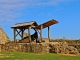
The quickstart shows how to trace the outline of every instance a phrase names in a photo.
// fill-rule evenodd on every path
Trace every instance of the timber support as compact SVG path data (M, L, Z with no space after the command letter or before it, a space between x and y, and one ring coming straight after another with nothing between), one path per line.
M41 25L40 34L40 39L42 43L42 31L43 25Z
M14 28L14 43L16 43L16 28Z
M31 38L30 31L31 27L29 27L28 29L29 39L30 44L31 42Z
M48 37L50 43L50 27L48 25Z

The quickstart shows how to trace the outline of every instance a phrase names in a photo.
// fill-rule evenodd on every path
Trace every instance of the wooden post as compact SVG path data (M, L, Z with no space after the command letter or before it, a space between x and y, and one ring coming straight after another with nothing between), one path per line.
M25 30L21 29L22 33L21 35L22 35L21 39L23 39L23 35L24 31Z
M16 29L14 27L14 43L16 43Z
M31 40L30 29L32 27L29 27L28 30L29 38L31 44Z
M48 25L48 37L50 43L50 27Z
M43 26L41 25L40 35L40 39L42 43L42 30Z

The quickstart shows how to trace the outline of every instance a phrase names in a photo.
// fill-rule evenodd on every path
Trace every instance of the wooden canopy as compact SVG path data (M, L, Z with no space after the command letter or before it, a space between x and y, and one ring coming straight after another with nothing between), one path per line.
M12 28L14 29L14 42L18 41L16 39L16 38L18 34L21 38L22 40L23 38L23 34L26 29L28 29L29 39L31 43L30 29L36 27L34 26L38 26L38 24L34 21L29 22L19 23L18 23L11 27Z
M57 24L59 22L53 19L49 21L42 24L40 24L40 25L35 27L35 29L37 29L41 30L41 25L43 26L42 29L43 29L50 26L54 24Z
M29 22L19 23L18 23L11 27L12 28L24 28L28 29L29 26L34 27L39 25L34 21Z
M39 25L34 21L21 23L18 23L11 27L12 28L14 29L14 42L18 41L16 39L16 38L18 34L21 38L22 40L23 38L23 34L26 29L28 29L29 39L30 44L31 42L31 38L30 29L33 28L35 30L36 29L40 30L40 39L42 42L42 29L49 27L48 28L48 38L50 42L50 26L54 24L57 24L59 22L53 19L49 21ZM17 32L17 33L16 34L16 32Z

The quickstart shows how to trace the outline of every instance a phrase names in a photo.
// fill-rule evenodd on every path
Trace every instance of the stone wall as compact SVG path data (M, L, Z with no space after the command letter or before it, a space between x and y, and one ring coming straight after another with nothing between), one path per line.
M48 48L49 44L37 43L30 43L32 44L28 43L16 43L18 44L13 43L9 43L5 45L2 45L2 50L11 51L24 52L28 52L41 53L49 53L49 49Z
M79 53L77 49L72 46L67 46L69 45L65 42L51 42L47 43L8 43L4 45L2 45L2 50L8 51L12 51L23 52L27 52L40 53L51 53L64 54L72 54L79 55Z

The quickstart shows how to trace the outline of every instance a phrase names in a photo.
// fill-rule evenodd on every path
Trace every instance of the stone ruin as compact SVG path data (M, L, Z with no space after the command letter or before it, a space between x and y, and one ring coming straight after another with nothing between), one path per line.
M79 53L77 49L72 46L70 46L65 42L57 42L55 43L56 42L50 44L50 46L51 50L50 48L50 52L60 54L72 54L79 55Z
M40 53L50 53L63 54L70 54L79 55L79 53L77 49L72 46L67 46L69 45L65 42L51 42L47 43L43 42L45 43L6 43L6 44L2 46L2 50L9 51L13 52L11 51L23 52L27 52Z
M1 51L2 50L9 51L13 52L11 51L24 52L28 52L41 53L50 53L63 54L72 54L79 55L79 53L77 49L72 46L70 46L65 42L46 42L46 39L44 39L45 41L41 43L35 43L37 42L33 43L34 42L30 43L26 43L25 41L27 40L21 40L25 42L24 43L20 43L19 41L19 43L9 42L10 41L8 36L6 34L2 29L1 27L0 29L0 45L1 43L0 48L0 53ZM29 35L25 33L24 32L24 37Z
M30 36L25 32L24 31L23 36L24 39L18 41L18 43L29 43L29 38L24 38Z
M9 37L7 35L3 30L4 29L0 28L0 44L4 44L10 41Z
M3 30L4 29L0 28L0 53L2 49L1 48L2 44L4 44L10 41L9 37L7 35Z
M38 43L34 42L36 43L32 42L30 32L30 28L32 27L33 29L36 24L36 22L32 22L24 23L22 25L22 23L14 25L12 28L14 29L14 42L8 42L9 40L9 38L6 34L2 29L1 27L0 30L0 44L4 44L2 45L0 45L0 52L2 50L9 51L14 52L12 51L21 52L26 52L41 53L49 53L64 54L72 54L79 55L79 54L78 50L74 47L73 46L69 46L66 42L52 42L50 41L50 37L49 30L50 32L49 28L50 25L58 23L57 21L52 20L43 24L43 28L44 28L48 27L48 41L47 39L42 39L42 29L42 25L40 25L34 28L36 29L40 29L40 38L41 42ZM24 29L25 31L26 27L25 24L29 25L28 28L28 34L24 33ZM16 39L17 35L20 35L20 36L22 40L17 42ZM29 36L29 38L23 39L24 37L28 36ZM17 29L15 29L16 26ZM23 28L24 26L25 28L25 29ZM21 31L22 34L20 34ZM45 41L43 42L42 40L43 40ZM46 26L47 25L49 26ZM17 31L17 34L16 33Z

